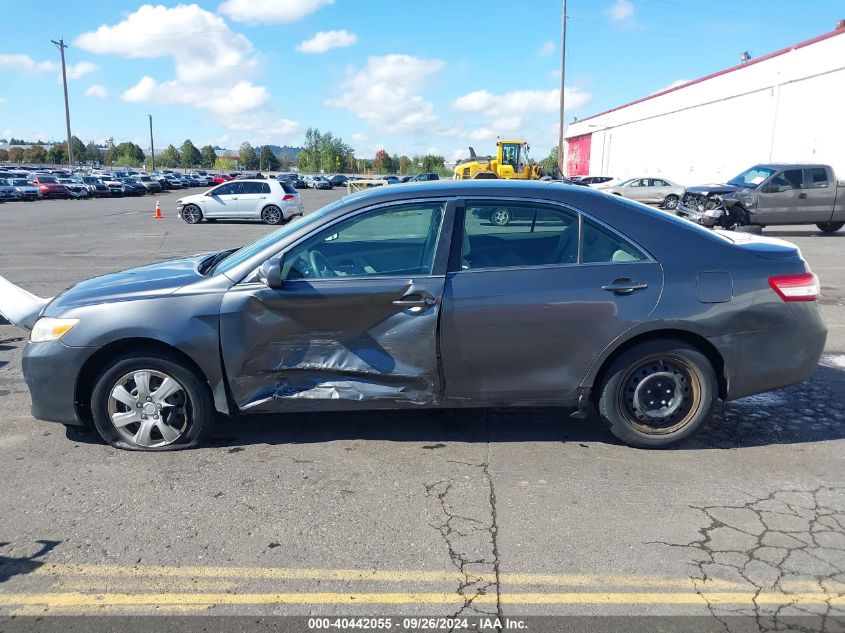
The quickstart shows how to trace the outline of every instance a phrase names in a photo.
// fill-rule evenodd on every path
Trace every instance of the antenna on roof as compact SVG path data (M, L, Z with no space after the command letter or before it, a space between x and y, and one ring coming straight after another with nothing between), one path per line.
M743 51L745 52L740 53L740 62L742 63L746 63L751 60L751 56L749 52L747 51Z

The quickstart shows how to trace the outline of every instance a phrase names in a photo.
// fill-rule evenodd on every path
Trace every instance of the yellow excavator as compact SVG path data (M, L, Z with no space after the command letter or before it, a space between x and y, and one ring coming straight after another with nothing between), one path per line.
M545 173L541 165L532 162L529 157L529 146L527 142L522 140L498 140L497 145L496 156L478 157L473 148L469 146L470 158L459 161L454 169L453 179L513 179L536 180L552 176Z

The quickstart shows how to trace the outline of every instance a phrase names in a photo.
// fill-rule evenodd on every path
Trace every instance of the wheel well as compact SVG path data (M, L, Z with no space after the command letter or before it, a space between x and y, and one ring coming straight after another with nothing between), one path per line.
M705 355L712 365L716 373L719 384L719 397L725 399L727 392L727 380L725 375L724 360L715 346L702 336L688 331L670 329L646 332L626 341L613 351L604 361L595 377L591 395L594 403L599 396L599 389L610 366L620 355L632 347L646 341L666 339L674 339L682 341L694 347L700 352Z
M207 378L202 370L187 354L175 347L156 339L138 337L119 340L108 344L100 349L87 360L79 372L75 389L74 397L77 413L80 419L87 423L92 423L92 415L90 409L90 395L93 390L96 379L108 361L118 355L136 351L140 354L155 352L168 356L182 363L204 382L208 382Z

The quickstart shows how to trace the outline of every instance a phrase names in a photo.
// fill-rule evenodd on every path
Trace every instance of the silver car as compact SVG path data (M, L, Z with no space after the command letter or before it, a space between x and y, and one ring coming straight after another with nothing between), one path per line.
M178 215L189 224L197 224L203 220L232 219L259 219L268 224L281 224L296 216L304 215L304 207L301 201L300 195L292 185L273 179L242 179L223 183L203 193L186 196L177 200Z
M29 201L41 199L42 195L40 189L24 178L9 178L4 180L0 180L0 185L6 185L14 188L16 193L15 198L19 200L25 200Z
M664 178L633 178L611 186L599 186L594 188L605 193L616 195L647 204L654 204L673 211L677 206L684 190L683 186Z

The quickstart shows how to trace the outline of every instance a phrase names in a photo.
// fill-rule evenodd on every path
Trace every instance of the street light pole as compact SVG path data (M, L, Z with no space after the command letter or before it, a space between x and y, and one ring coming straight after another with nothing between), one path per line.
M151 160L151 167L150 172L155 171L155 157L153 135L152 117L150 113L148 116L149 118L150 138Z
M64 51L67 47L62 38L58 42L52 39L51 42L59 48L61 59L62 73L66 119L67 141L68 156L70 169L72 174L73 168L73 153L71 141L72 136L71 132L67 84L65 58Z
M565 69L566 45L567 0L563 0L562 7L562 32L561 55L561 70L560 91L559 114L559 132L558 155L558 165L561 176L565 175L564 168L564 153L563 149L564 143L565 89Z

